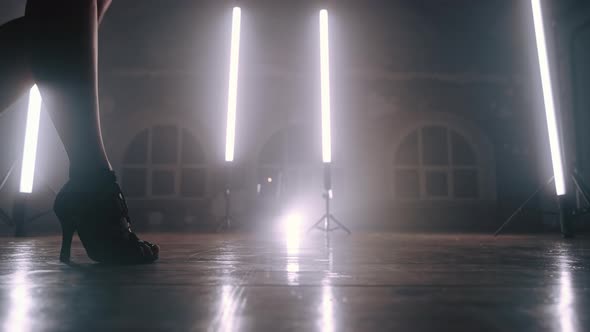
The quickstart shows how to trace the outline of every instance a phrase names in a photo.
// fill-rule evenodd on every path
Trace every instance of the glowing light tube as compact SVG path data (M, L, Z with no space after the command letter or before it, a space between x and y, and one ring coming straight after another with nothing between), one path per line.
M240 44L241 22L241 9L238 7L233 8L231 44L230 57L229 89L228 96L227 126L226 131L226 138L225 161L230 162L234 161L235 139L237 103L238 80Z
M560 196L565 195L566 191L560 137L557 122L555 105L551 77L549 60L547 48L542 8L540 0L531 0L538 56L539 60L545 109L548 131L554 177L554 181L557 195Z
M38 87L35 85L30 89L28 110L26 123L26 127L22 166L21 172L20 191L22 193L32 193L35 172L35 168L39 129L42 100Z
M322 125L322 158L324 163L332 163L331 138L331 112L330 89L330 69L329 40L329 32L328 11L324 9L320 11L320 50L321 72L321 103Z

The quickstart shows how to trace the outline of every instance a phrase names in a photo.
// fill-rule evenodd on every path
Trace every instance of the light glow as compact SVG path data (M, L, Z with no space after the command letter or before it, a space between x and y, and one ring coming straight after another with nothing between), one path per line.
M565 253L559 256L560 277L558 281L559 286L558 307L556 314L558 318L562 332L573 332L578 331L578 325L579 325L575 307L575 290L571 273L572 268L570 262L569 254Z
M36 84L30 89L28 109L26 124L25 139L21 172L20 189L20 193L32 193L35 171L36 156L37 152L38 138L42 100L40 92Z
M322 124L322 158L324 163L332 163L331 142L331 112L330 89L330 67L329 38L329 33L328 10L322 9L319 16L320 22L320 50L321 72L321 102Z
M554 98L546 40L542 8L540 0L531 0L536 40L541 76L546 118L548 129L549 139L556 192L558 196L566 195L566 191L560 137L557 122Z
M303 217L298 213L290 213L285 216L283 220L283 228L286 240L287 251L289 255L297 255L299 251L300 241L300 236L301 228L303 224Z
M328 284L322 285L322 301L320 309L320 313L321 321L320 330L323 332L332 332L335 330L334 311L334 303L335 299L332 290L332 286Z
M300 246L301 235L300 233L303 223L303 219L301 215L297 213L293 213L286 216L283 222L286 241L287 256L286 257L287 262L286 263L287 279L288 285L293 286L299 285L299 278L300 266L299 262Z
M16 262L16 271L11 275L9 280L10 290L10 296L6 299L9 299L6 306L7 311L3 323L3 331L25 332L33 330L31 324L35 316L35 310L32 310L35 302L32 290L33 284L27 276L30 272L29 268L25 262L29 259L29 251L23 253L27 257Z
M226 138L225 162L233 162L234 158L236 121L237 104L238 82L239 64L240 44L241 22L241 10L239 7L233 7L230 59L229 84Z
M210 325L208 330L213 331L220 331L227 332L240 330L241 321L240 317L246 303L246 298L244 295L244 287L234 286L230 284L224 284L221 289L221 295L219 300L219 307L215 316Z

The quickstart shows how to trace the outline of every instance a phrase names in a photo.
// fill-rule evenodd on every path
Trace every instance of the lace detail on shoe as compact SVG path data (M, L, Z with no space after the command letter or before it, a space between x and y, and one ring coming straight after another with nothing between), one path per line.
M88 254L93 260L105 262L147 262L157 260L159 251L159 247L146 241L141 241L131 228L132 221L129 215L129 209L124 195L120 187L117 183L115 174L111 171L102 171L85 177L78 173L71 172L72 178L62 189L56 199L55 207L56 214L66 218L74 216L78 221L76 227L81 240Z

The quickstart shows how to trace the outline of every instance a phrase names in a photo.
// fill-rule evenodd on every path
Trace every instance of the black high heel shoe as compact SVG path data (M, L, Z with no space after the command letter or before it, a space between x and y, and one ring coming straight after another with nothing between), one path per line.
M117 182L113 171L105 171L89 174L76 173L70 172L70 180L60 191L56 198L54 205L54 211L60 221L62 229L62 244L60 254L60 261L68 263L70 259L71 243L74 234L76 231L88 255L92 260L103 263L130 264L149 263L159 259L159 247L154 244L141 240L131 231L127 205L125 199Z

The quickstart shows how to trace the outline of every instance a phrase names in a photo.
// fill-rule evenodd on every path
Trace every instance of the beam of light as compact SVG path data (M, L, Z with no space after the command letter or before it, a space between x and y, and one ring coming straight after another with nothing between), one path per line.
M283 224L284 233L286 238L286 242L287 250L288 255L298 255L300 245L301 227L303 223L303 219L300 213L290 213L284 217Z
M243 287L224 284L221 289L221 292L219 300L219 306L216 314L209 327L208 331L218 331L222 332L239 331L241 328L241 321L240 316L246 304L246 298L244 294L244 289Z
M299 260L301 234L301 227L303 224L303 217L298 213L290 213L283 218L283 229L285 237L286 249L287 249L286 264L287 277L288 285L293 286L299 285L299 273L300 269Z
M563 164L560 137L557 122L554 98L547 47L542 8L540 0L531 0L538 57L539 61L547 125L548 129L549 139L556 192L558 196L566 195L566 189Z
M320 324L319 329L323 332L331 332L335 331L335 321L334 306L336 299L333 293L333 289L331 279L334 275L334 262L333 249L331 245L327 242L327 261L328 265L326 270L324 270L324 276L322 280L322 295L320 311ZM329 237L327 234L326 238L329 242Z
M568 256L566 255L559 256L560 277L558 281L559 285L558 311L557 313L561 329L562 332L574 332L578 330L577 327L578 326L575 307L575 294L572 280L571 267L568 261Z
M321 73L321 103L322 125L322 158L324 163L332 163L331 140L331 112L330 89L330 63L329 40L329 33L328 10L322 9L319 16L320 22L320 51Z
M320 330L323 332L331 332L335 331L334 310L334 303L335 299L332 290L332 286L328 284L322 285L322 301L320 309Z
M236 120L237 105L238 83L239 64L240 44L241 22L241 9L238 7L233 8L231 40L230 61L229 86L228 97L227 123L226 134L225 162L233 162L234 158L235 142Z
M26 262L30 257L26 257L18 260L16 264L16 271L10 277L10 294L8 302L6 303L7 315L4 320L3 325L4 331L24 332L33 330L31 322L34 320L35 314L33 309L34 301L31 290L33 285L28 277L29 270ZM30 256L30 252L27 248L27 251L19 254L20 255Z
M24 147L22 164L20 186L20 193L31 193L33 188L38 139L40 121L40 117L42 101L41 94L36 84L30 89L28 110L26 123L26 127Z

